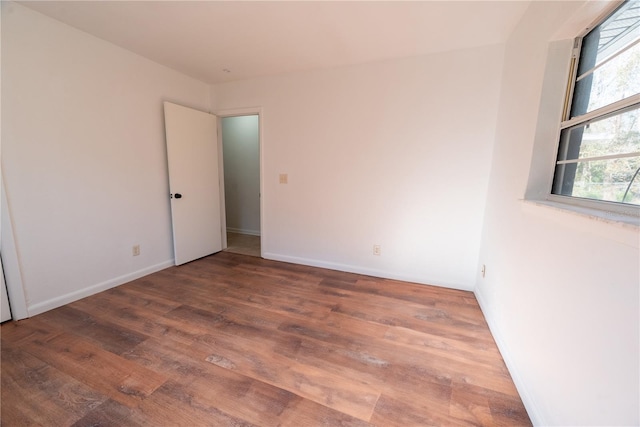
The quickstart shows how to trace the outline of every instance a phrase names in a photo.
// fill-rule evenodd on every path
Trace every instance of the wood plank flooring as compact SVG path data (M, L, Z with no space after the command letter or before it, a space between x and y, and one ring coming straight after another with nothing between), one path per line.
M173 267L29 319L1 325L1 425L6 426L40 425L45 426L375 426L501 426L532 425L472 293L438 288L271 261L227 252L223 252L179 267Z

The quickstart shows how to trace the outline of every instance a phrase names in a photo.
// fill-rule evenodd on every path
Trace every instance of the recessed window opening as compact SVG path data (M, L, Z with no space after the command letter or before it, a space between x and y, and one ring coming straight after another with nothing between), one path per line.
M554 177L551 194L576 198L640 206L640 1L627 0L582 37L575 39L570 78L562 123Z

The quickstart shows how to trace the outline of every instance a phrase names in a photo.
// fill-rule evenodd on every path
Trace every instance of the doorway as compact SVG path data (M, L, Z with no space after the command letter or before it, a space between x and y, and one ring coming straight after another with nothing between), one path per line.
M261 214L260 191L260 144L259 115L246 115L225 117L221 117L221 129L223 156L224 186L224 198L226 225L226 251L230 252L259 257L261 256Z

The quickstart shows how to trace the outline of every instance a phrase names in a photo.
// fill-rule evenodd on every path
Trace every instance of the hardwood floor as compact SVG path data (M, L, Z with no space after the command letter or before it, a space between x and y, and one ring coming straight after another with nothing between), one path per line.
M138 425L171 426L402 426L531 425L528 417L472 293L412 284L271 261L224 252L185 265L168 269L34 317L2 325L1 425L85 426Z

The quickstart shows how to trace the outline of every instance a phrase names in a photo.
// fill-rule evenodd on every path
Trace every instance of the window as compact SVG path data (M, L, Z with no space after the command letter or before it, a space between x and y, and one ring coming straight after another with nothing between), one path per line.
M586 200L593 200L640 206L640 1L627 0L583 36L575 39L570 78L565 105L552 189L552 194Z

